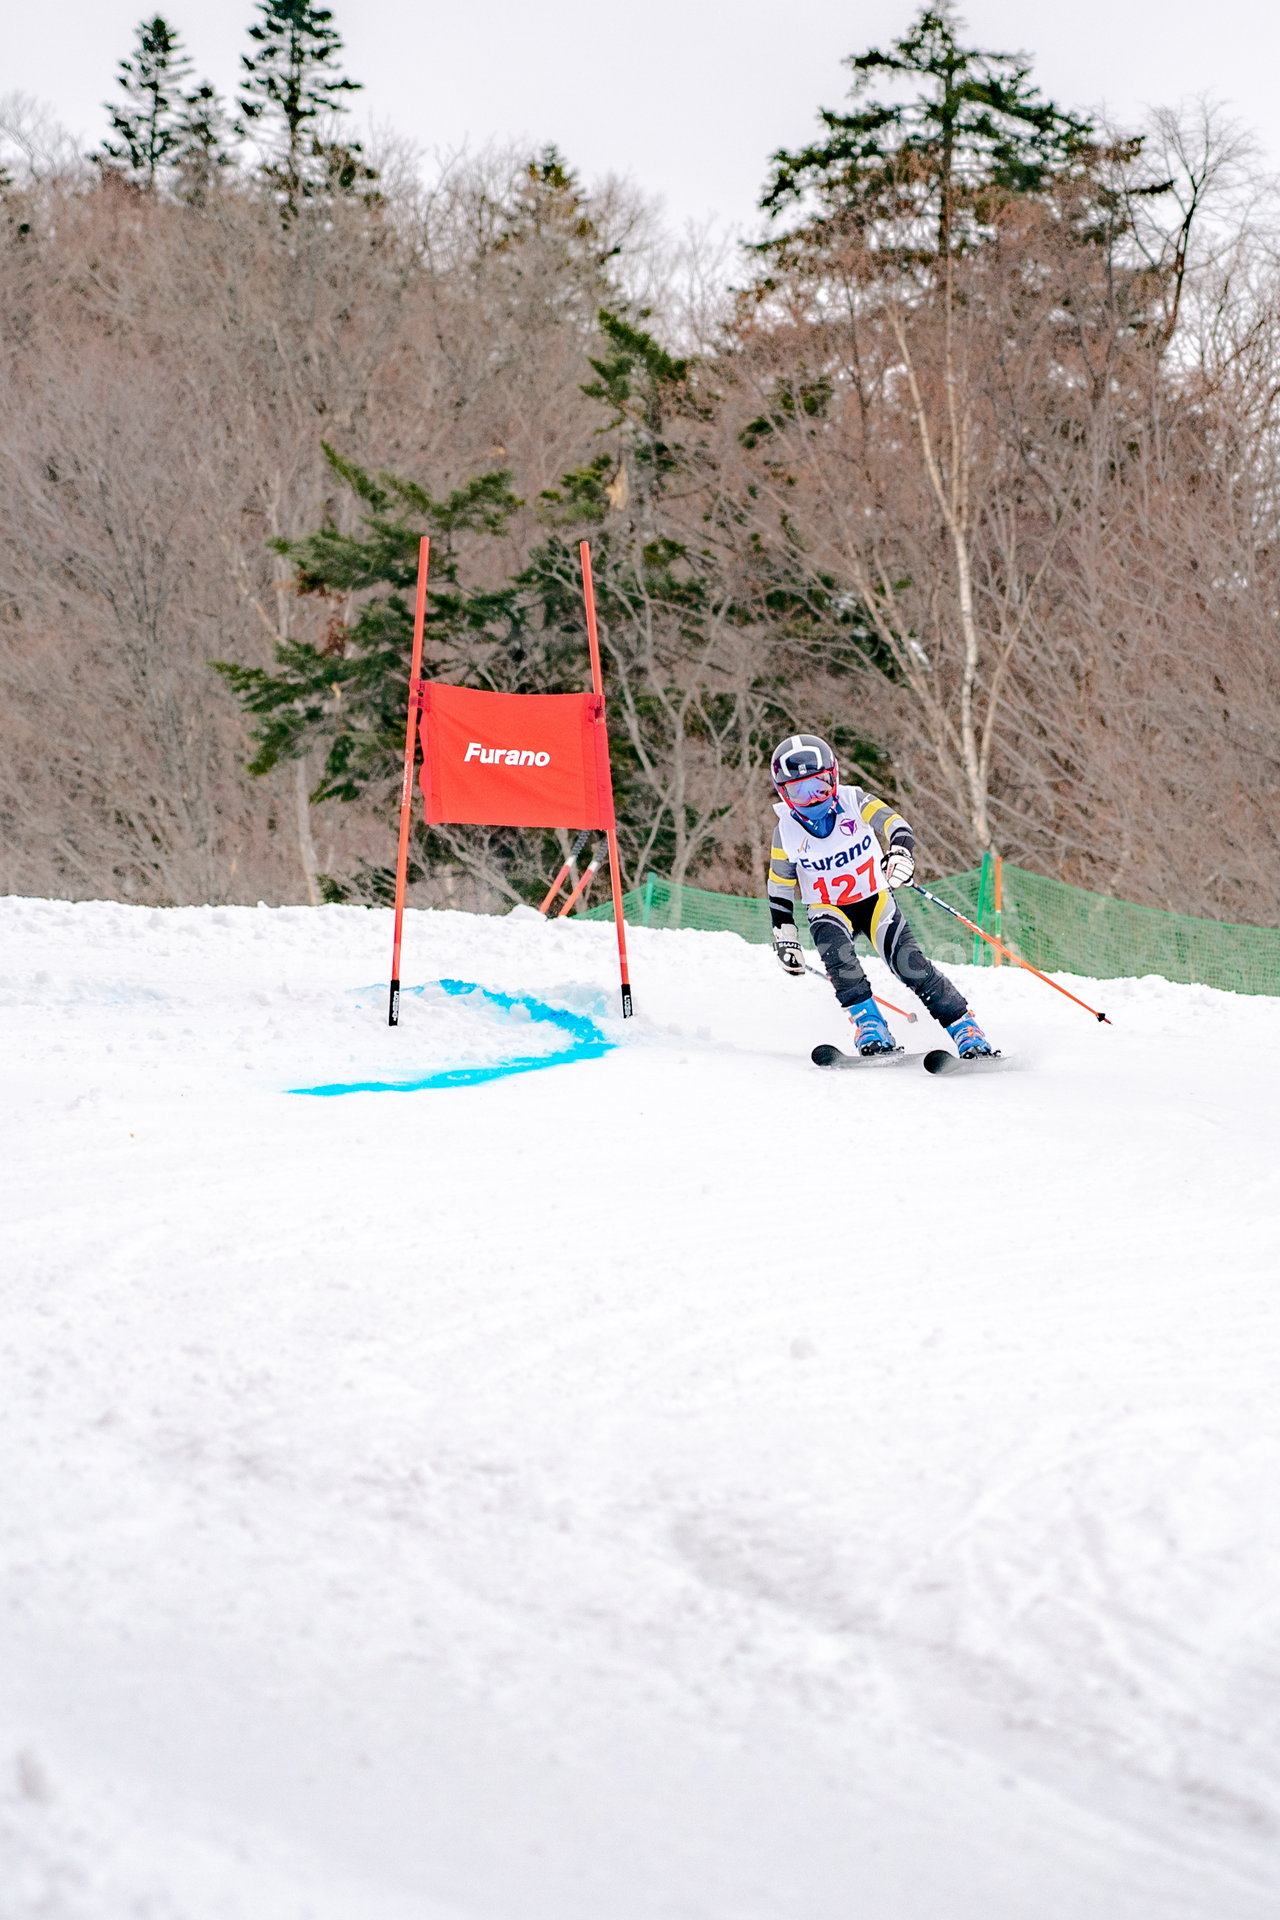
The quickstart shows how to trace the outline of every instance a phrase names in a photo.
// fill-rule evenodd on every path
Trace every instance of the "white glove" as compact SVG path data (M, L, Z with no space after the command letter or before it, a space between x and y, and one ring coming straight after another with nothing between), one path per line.
M776 929L773 936L775 955L783 968L789 975L797 976L803 973L805 969L798 940L793 929Z
M900 846L891 848L885 859L885 878L890 889L897 889L912 882L915 870L914 853Z

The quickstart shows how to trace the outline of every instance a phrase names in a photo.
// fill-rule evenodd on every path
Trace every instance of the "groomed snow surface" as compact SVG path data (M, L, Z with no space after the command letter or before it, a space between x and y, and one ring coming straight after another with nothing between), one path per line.
M384 1025L390 915L361 909L156 910L15 900L0 905L0 1231L0 1917L10 1920L1271 1920L1280 1909L1280 1431L1276 1112L1280 1003L1146 980L1080 986L1113 1016L1106 1029L1023 973L957 970L1011 1070L931 1080L917 1065L822 1075L808 1050L848 1034L827 988L729 935L634 931L635 1020L617 1021L612 927L410 913L401 1028ZM311 1098L289 1088L418 1077L562 1049L539 1005L581 1016L614 1050L477 1084ZM926 1018L898 1033L919 1054L942 1037Z

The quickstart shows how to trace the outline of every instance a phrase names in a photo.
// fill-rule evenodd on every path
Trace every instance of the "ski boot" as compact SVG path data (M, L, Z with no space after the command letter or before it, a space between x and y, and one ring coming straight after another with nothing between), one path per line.
M961 1059L993 1056L995 1052L972 1013L968 1009L945 1029L955 1044L958 1055Z
M898 1049L884 1016L872 998L847 1009L854 1027L855 1043L860 1054L866 1056L895 1053Z

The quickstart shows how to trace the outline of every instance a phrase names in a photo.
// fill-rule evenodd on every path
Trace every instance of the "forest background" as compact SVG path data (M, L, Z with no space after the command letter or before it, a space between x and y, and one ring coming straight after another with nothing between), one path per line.
M1277 199L1240 131L1207 104L1110 129L1042 98L1025 58L971 48L954 12L927 8L893 44L849 57L845 101L820 113L812 146L762 157L761 240L729 259L672 241L637 188L613 180L588 190L555 148L462 156L430 175L407 146L362 147L347 130L354 95L333 16L305 0L260 0L234 103L197 81L166 18L146 20L116 79L112 138L95 154L79 153L20 95L4 104L0 223L0 891L169 903L386 898L403 734L411 580L419 533L436 542L427 672L481 686L553 691L586 685L575 542L594 542L625 870L754 894L763 883L771 744L796 727L833 737L845 771L902 803L935 870L968 865L985 849L1102 892L1211 917L1280 925L1280 674L1277 670L1280 350ZM492 909L539 897L565 849L557 835L416 828L412 900Z

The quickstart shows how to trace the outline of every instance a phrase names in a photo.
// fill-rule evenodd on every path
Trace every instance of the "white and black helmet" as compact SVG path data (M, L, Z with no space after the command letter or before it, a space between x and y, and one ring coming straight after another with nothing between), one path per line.
M823 838L832 831L838 806L839 769L834 752L829 744L818 736L799 734L784 740L774 753L771 764L771 775L776 789L794 819L811 833Z
M774 786L781 791L790 781L828 772L833 788L839 785L838 765L834 751L826 741L815 735L797 734L782 741L772 756L771 775Z

